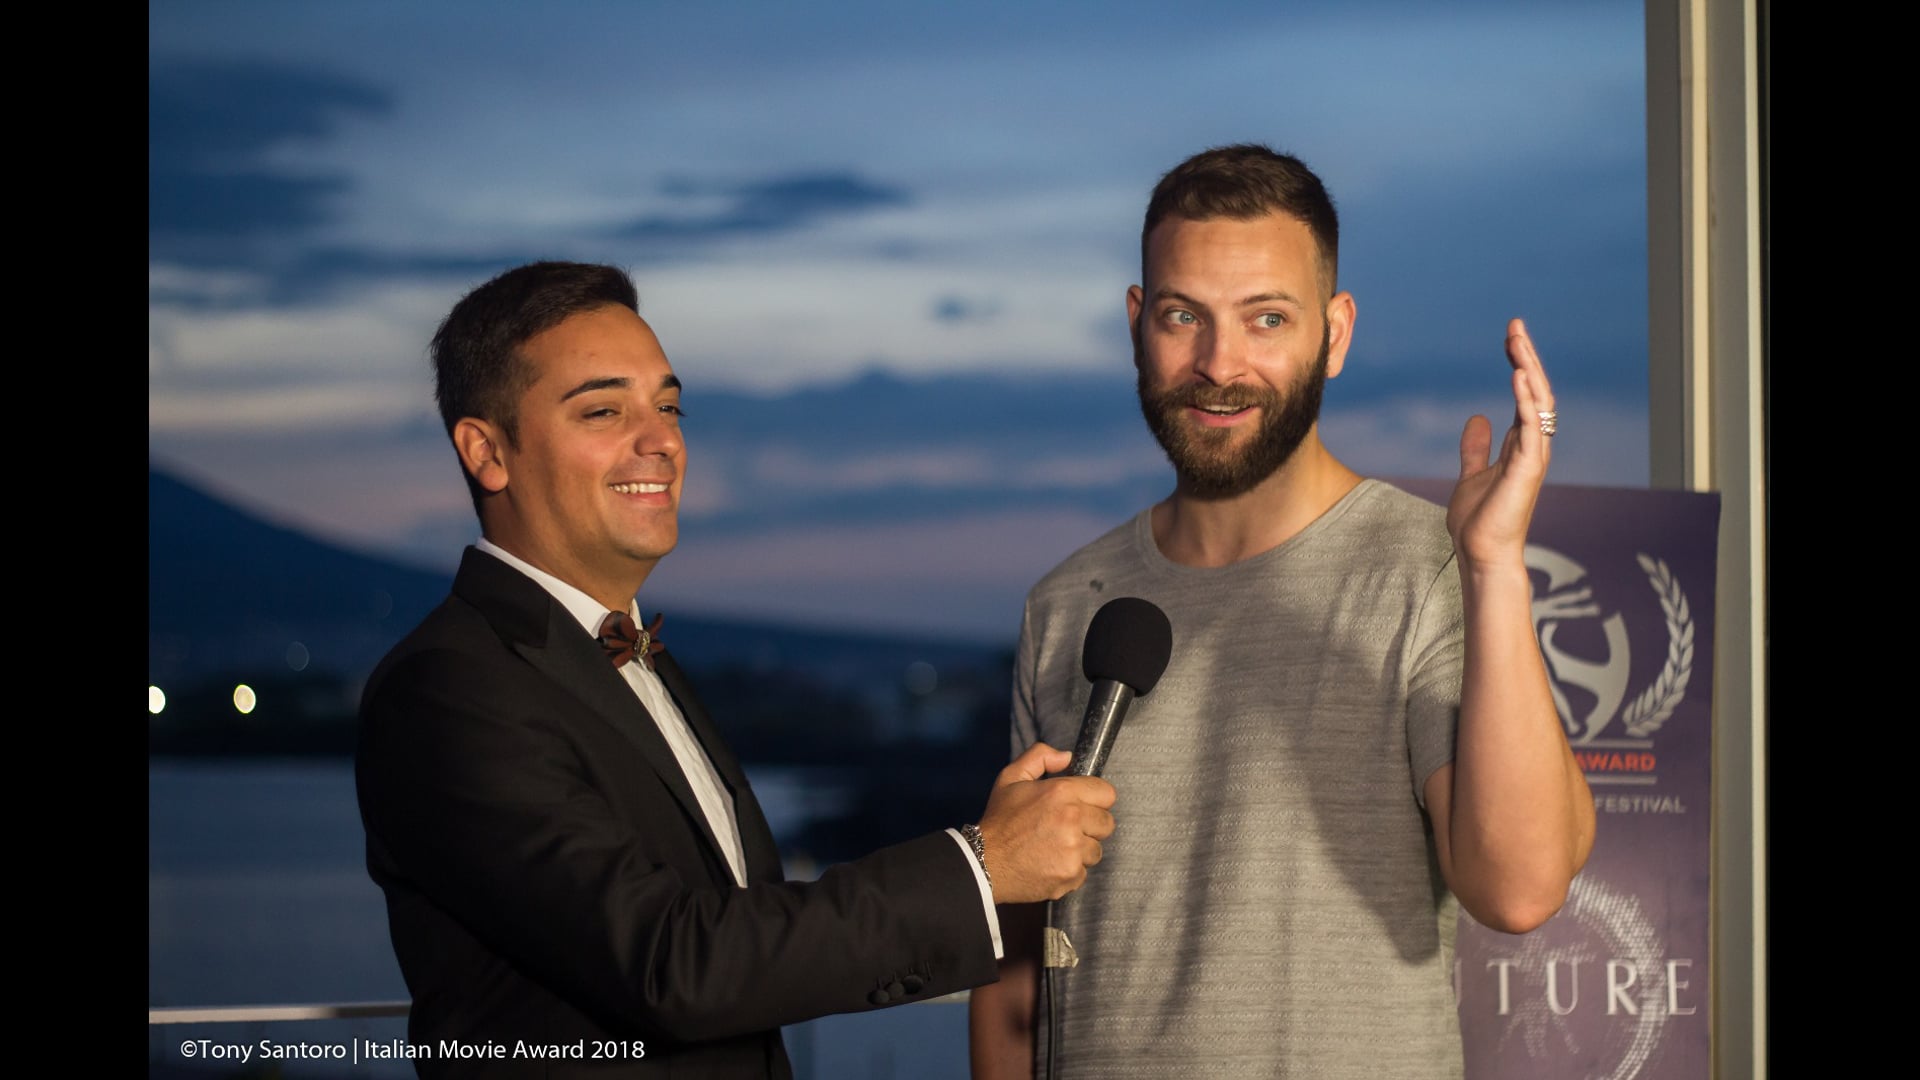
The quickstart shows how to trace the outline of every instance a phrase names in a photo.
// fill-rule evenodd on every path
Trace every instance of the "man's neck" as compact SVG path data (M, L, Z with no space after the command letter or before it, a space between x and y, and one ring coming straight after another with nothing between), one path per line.
M1198 499L1180 488L1152 509L1151 526L1156 545L1165 557L1176 564L1203 568L1224 566L1261 554L1291 539L1345 497L1363 479L1329 453L1315 436L1307 438L1283 466L1246 493L1223 499Z
M588 566L565 564L563 560L543 556L540 546L525 537L506 535L483 527L483 534L489 542L543 572L586 594L610 611L626 611L651 571L652 563L623 575L595 574Z

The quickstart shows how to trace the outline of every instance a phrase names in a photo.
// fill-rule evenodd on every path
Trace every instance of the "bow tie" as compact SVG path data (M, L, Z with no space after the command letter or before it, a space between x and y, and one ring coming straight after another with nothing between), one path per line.
M665 616L657 614L651 625L641 630L628 612L610 612L602 622L597 640L616 669L638 657L648 670L653 670L652 656L664 651L664 645L657 637Z

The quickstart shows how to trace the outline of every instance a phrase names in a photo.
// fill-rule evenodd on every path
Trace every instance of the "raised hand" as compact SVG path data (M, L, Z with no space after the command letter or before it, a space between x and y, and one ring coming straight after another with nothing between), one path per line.
M1089 868L1102 858L1101 840L1113 833L1114 820L1109 810L1117 795L1111 784L1097 777L1041 777L1065 769L1071 762L1072 754L1037 742L1000 772L979 825L985 851L985 863L996 903L1022 903L1057 899L1081 886Z
M1516 412L1496 458L1490 459L1491 425L1485 416L1475 415L1467 421L1460 443L1461 473L1448 505L1447 524L1458 557L1473 566L1522 565L1529 522L1551 458L1554 400L1542 363L1521 319L1510 320L1505 350L1513 369L1511 379Z

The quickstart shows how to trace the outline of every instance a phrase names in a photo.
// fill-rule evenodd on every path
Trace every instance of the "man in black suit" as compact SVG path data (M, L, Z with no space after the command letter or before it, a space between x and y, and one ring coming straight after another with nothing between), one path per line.
M784 881L773 838L744 774L669 655L635 626L635 593L674 543L685 460L677 379L620 269L576 263L535 263L506 272L461 299L436 334L432 349L440 408L475 500L484 538L466 552L450 597L383 661L365 688L357 776L371 875L386 893L392 941L414 1000L409 1029L421 1074L791 1076L778 1026L813 1017L923 999L994 980L1001 948L993 904L1057 898L1080 885L1112 829L1113 788L1096 778L1041 777L1065 767L1071 755L1040 746L999 774L980 822L883 849L805 883Z

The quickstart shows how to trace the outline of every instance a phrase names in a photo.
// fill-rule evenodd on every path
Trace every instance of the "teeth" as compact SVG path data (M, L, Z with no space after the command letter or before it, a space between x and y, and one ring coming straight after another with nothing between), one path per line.
M1202 410L1217 415L1230 415L1244 410L1245 406L1201 406Z
M619 493L628 494L663 493L667 491L668 487L667 483L625 483L610 485L612 489Z

